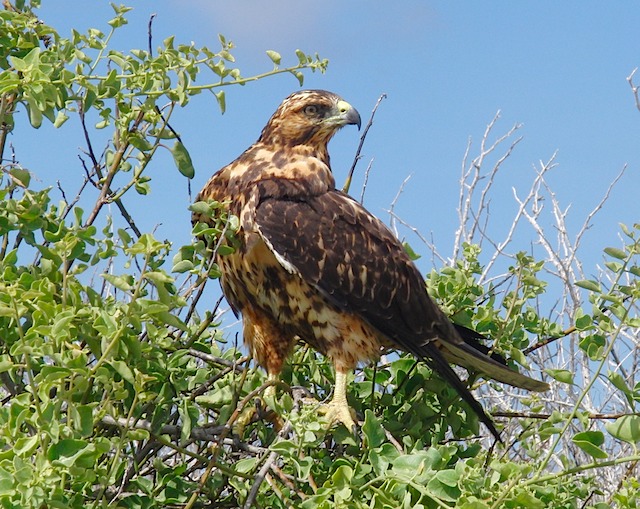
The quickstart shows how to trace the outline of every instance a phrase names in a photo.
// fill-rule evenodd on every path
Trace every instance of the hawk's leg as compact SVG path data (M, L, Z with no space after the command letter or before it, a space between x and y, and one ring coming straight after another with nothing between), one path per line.
M334 393L331 402L321 405L319 411L324 414L328 421L329 427L337 423L342 423L348 429L354 433L357 431L355 420L355 412L349 407L346 394L347 382L350 370L336 366L336 371Z
M268 373L267 379L268 381L273 383L273 384L267 387L264 392L264 396L267 397L275 397L276 395L276 389L277 383L280 379L279 375L276 373Z

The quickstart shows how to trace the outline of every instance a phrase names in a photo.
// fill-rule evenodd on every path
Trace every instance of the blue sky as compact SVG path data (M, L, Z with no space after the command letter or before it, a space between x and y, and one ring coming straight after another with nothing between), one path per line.
M388 223L388 209L405 178L413 175L396 206L397 213L427 236L432 236L441 253L448 256L457 224L458 193L461 161L470 136L476 147L485 128L499 109L502 115L495 132L501 134L517 123L524 124L518 133L524 137L500 174L491 208L497 238L507 229L516 208L511 187L525 193L534 177L533 167L557 153L557 166L548 178L563 207L571 206L568 224L576 232L625 163L629 169L586 238L582 253L587 273L594 273L603 247L618 244L618 222L633 223L639 221L640 159L640 117L626 78L640 63L640 7L636 2L554 1L523 2L373 1L179 1L159 0L154 2L130 1L129 23L113 42L118 49L146 48L148 18L153 12L155 46L171 34L178 41L216 48L218 32L235 42L236 64L246 76L272 67L264 52L271 48L283 54L283 64L294 63L296 48L330 59L327 75L307 74L304 88L323 88L337 92L358 109L365 121L379 96L387 93L368 137L352 192L359 197L364 167L374 158L364 205ZM212 95L203 95L173 118L172 125L180 132L197 168L191 189L196 193L212 173L232 160L255 140L280 101L299 86L293 77L282 76L227 90L227 112L221 116ZM76 154L83 141L71 125L56 132L46 125L38 136L38 151L29 150L30 128L19 125L12 139L19 159L47 186L59 180L71 195L82 173ZM160 157L152 171L152 194L138 203L127 204L144 215L149 229L160 223L158 236L187 244L190 232L187 185L166 156ZM66 36L72 27L84 32L89 26L106 30L112 11L107 1L43 1L40 17ZM342 184L360 137L355 129L343 129L331 143L332 163L337 182ZM408 231L402 231L418 253L427 249ZM531 230L520 239L525 250L533 238ZM430 270L429 258L419 261L422 271Z

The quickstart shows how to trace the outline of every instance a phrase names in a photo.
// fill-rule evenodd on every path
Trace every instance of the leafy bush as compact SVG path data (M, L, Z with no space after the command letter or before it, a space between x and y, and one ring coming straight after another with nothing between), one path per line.
M517 216L532 225L547 260L524 253L508 254L512 231L499 243L482 230L491 178L483 191L478 188L484 176L496 174L503 158L485 175L477 161L469 162L461 197L461 222L451 263L427 276L428 289L453 318L495 338L495 349L517 365L539 364L556 382L551 394L531 395L472 379L476 392L503 427L504 447L491 444L475 417L448 386L411 358L391 355L357 373L350 391L351 403L362 418L360 436L354 437L341 427L328 432L313 405L304 402L307 391L320 400L332 391L332 371L325 359L301 344L284 374L278 398L263 404L258 398L268 386L263 373L220 331L216 309L199 302L207 282L220 276L210 254L220 236L232 236L238 222L222 215L216 227L196 232L214 239L210 249L200 240L180 248L140 230L121 197L148 200L155 153L170 139L177 169L188 179L194 172L188 152L170 123L172 111L203 91L211 91L223 111L227 104L221 88L288 71L302 82L304 70L324 70L328 62L297 52L297 64L280 68L281 55L268 51L273 70L245 79L233 65L232 43L221 36L218 51L165 39L154 57L151 48L123 54L108 47L113 32L126 23L127 8L115 6L108 34L95 29L65 39L33 14L37 3L21 1L0 12L1 178L0 196L0 501L4 507L250 507L356 508L637 507L640 384L633 381L638 359L640 226L621 227L622 245L605 249L605 265L597 276L584 277L574 262L560 259L538 223L540 211L531 206L541 191L549 164L541 169ZM33 128L47 120L63 130L67 121L80 123L84 136L83 162L87 171L75 199L55 202L53 189L36 189L29 170L6 158L5 143L24 107ZM551 281L565 295L556 315L540 313ZM106 147L94 148L95 130L111 130ZM253 408L257 417L243 427L233 426ZM203 72L212 72L210 83L194 84ZM116 204L120 217L109 217L106 204ZM221 204L197 204L213 213ZM579 246L561 237L574 255ZM509 137L509 133L492 146L496 152Z

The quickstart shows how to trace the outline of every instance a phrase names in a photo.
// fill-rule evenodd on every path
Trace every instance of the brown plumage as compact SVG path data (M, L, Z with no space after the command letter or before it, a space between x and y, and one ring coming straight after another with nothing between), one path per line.
M329 418L349 426L354 424L346 399L346 376L360 362L375 359L383 349L389 347L406 351L425 361L458 391L495 436L499 435L492 421L449 365L451 361L505 383L535 391L547 391L548 385L515 372L474 346L473 341L465 342L454 326L427 294L422 276L407 255L401 244L385 225L349 196L336 189L329 163L327 143L339 128L348 124L360 125L360 117L357 111L334 93L312 90L294 93L282 103L263 130L258 141L233 162L216 173L204 187L197 200L229 201L229 212L240 219L239 246L233 254L218 257L223 291L234 311L242 314L244 339L257 361L266 368L270 378L277 379L286 358L299 338L329 357L336 368L336 385L333 399L328 406ZM194 215L193 220L207 222L209 218Z

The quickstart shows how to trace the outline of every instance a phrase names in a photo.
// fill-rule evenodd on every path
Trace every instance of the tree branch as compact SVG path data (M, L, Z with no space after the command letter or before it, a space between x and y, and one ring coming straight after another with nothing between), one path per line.
M368 122L360 138L360 140L352 165L350 169L343 188L343 192L348 193L351 183L352 179L357 163L361 156L360 155L362 149L368 132L370 128L373 124L373 120L376 112L382 100L388 96L383 92L378 99L372 111Z

